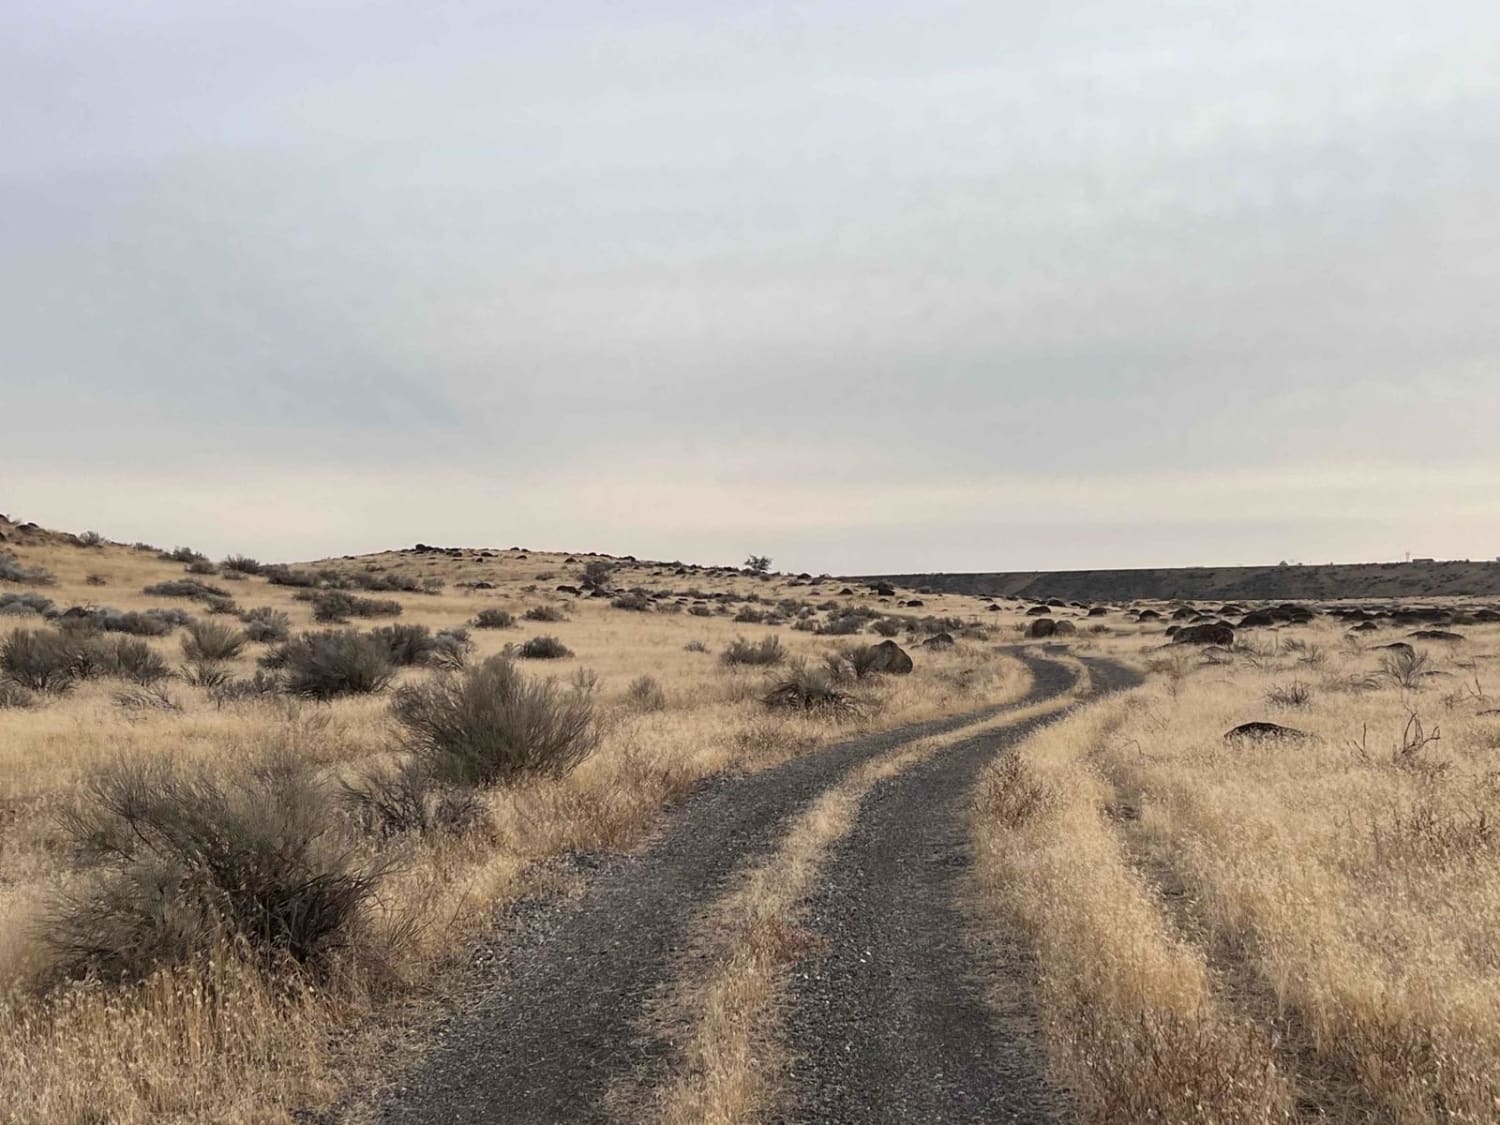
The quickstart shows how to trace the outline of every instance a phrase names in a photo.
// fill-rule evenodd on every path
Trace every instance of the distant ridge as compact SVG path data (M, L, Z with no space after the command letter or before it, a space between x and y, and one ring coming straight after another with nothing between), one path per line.
M1230 600L1319 600L1399 597L1500 596L1500 562L1424 561L1419 562L1351 564L970 573L898 574L859 576L851 581L883 581L905 587L966 594L1107 601L1138 599Z

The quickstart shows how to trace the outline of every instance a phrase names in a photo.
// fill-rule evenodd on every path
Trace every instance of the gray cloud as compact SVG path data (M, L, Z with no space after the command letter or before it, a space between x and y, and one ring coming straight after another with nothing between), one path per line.
M1500 11L1487 4L1330 3L818 4L716 12L697 4L44 4L31 0L0 15L0 330L8 345L0 392L6 415L0 497L50 523L159 525L234 549L301 555L411 539L509 540L698 557L762 548L809 569L1220 562L1423 553L1492 555L1493 513L1465 493L1500 474L1491 431L1500 411L1500 228L1491 189L1500 177ZM1374 464L1403 487L1350 505L1339 476ZM320 500L265 508L269 481ZM1043 497L1066 519L1043 519L1012 491ZM1111 505L1059 501L1054 480ZM441 489L442 502L422 503L400 481Z

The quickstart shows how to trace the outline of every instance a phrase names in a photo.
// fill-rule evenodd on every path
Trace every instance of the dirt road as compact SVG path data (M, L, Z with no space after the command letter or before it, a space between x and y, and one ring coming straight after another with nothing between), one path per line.
M991 709L851 740L751 776L709 784L676 810L661 838L640 856L606 858L578 897L542 908L521 930L498 941L494 976L469 1008L448 1023L428 1057L382 1108L390 1123L517 1122L571 1123L612 1120L604 1099L611 1084L660 1069L671 1046L638 1031L644 1005L666 985L697 916L748 866L767 856L787 821L855 765L929 735L954 731L1005 709ZM874 791L854 833L837 849L811 909L809 925L829 939L829 951L798 985L788 1032L797 1053L795 1121L1046 1120L1048 1099L1028 1036L1010 1020L1003 1025L982 1002L957 919L957 883L965 862L963 803L980 767L1043 720L1030 720L963 740ZM1027 656L1035 686L1015 709L1067 693L1073 675L1059 663ZM1107 688L1124 683L1120 670L1093 661L1092 677Z

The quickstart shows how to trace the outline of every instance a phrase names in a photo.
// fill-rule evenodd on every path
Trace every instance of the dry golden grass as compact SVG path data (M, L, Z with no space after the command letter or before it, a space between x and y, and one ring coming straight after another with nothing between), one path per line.
M1031 951L1052 1061L1088 1120L1492 1122L1500 1118L1500 837L1495 828L1500 782L1500 717L1493 714L1500 630L1465 625L1466 644L1431 647L1435 671L1407 690L1386 675L1375 643L1398 639L1405 629L1356 643L1327 625L1247 634L1245 647L1223 663L1179 651L1152 653L1150 638L1102 638L1099 649L1135 650L1158 671L1147 688L1043 732L988 774L975 812L976 914L984 926L1013 928ZM1224 732L1248 720L1270 720L1308 732L1312 739L1225 743ZM1415 750L1413 713L1438 740Z
M473 833L361 845L399 851L402 863L382 885L368 921L372 937L317 982L289 972L266 976L225 949L209 963L161 971L139 986L56 982L37 928L47 904L82 877L58 820L90 774L116 760L159 756L231 773L270 750L290 751L336 781L401 756L385 697L347 698L324 704L277 698L215 706L204 690L176 681L166 687L179 710L125 710L114 701L120 681L93 681L29 710L0 710L0 1103L11 1119L38 1122L275 1121L337 1099L351 1084L375 1081L376 1029L398 1019L490 924L498 907L550 879L548 860L569 852L636 847L648 838L663 806L713 772L758 769L861 731L977 708L1005 695L1015 684L988 646L962 641L952 652L920 652L916 674L860 687L861 715L841 721L769 712L761 703L766 670L725 668L717 655L734 637L779 635L792 653L815 659L846 640L733 621L727 616L635 612L554 592L557 583L574 583L586 559L511 551L487 559L394 554L328 563L347 572L373 566L448 583L439 595L377 593L402 603L401 620L442 628L466 623L482 608L564 607L567 621L472 632L478 659L541 632L556 635L577 654L572 660L523 662L529 673L566 679L583 667L598 677L599 749L570 775L484 791L485 822ZM183 566L123 546L80 547L60 539L7 545L25 564L53 571L57 584L38 589L61 607L92 602L127 610L176 605L201 614L195 603L143 595L141 587L183 574ZM771 579L623 564L614 585L743 593L900 610L865 593L838 597L839 582L814 587ZM314 627L309 607L287 587L207 576L230 590L240 607L272 606L290 614L294 631ZM978 620L982 602L952 596L928 598L921 612ZM652 675L666 696L663 710L643 710L626 690L642 673ZM175 666L182 663L178 632L149 642ZM248 676L264 646L250 645L231 669ZM41 620L2 616L0 637ZM488 581L493 589L460 591L459 581ZM686 651L690 640L704 643L709 653ZM407 668L400 681L432 674Z

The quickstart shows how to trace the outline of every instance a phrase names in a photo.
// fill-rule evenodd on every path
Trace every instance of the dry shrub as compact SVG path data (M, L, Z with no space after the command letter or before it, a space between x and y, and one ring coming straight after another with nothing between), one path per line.
M150 685L156 683L170 676L170 669L164 657L149 646L145 641L133 637L121 636L110 639L101 639L93 644L99 652L107 674L115 675L141 685Z
M573 652L555 636L540 635L523 643L518 650L520 657L530 659L560 659L573 656Z
M770 666L782 663L787 658L778 636L773 635L756 642L752 642L742 637L738 637L725 648L720 657L722 664L733 666Z
M0 551L0 580L23 584L48 585L55 583L55 577L43 567L27 567L12 553Z
M1383 659L1383 670L1386 676L1403 689L1418 690L1423 686L1422 680L1430 673L1430 656L1425 650L1404 648L1388 652Z
M769 708L799 711L805 713L842 717L856 716L860 708L853 696L839 687L833 675L824 667L811 666L800 660L789 665L786 674L762 699Z
M89 880L62 893L46 916L42 934L63 968L75 975L90 973L114 979L141 979L158 967L189 962L212 953L227 940L254 952L268 968L284 960L312 969L325 967L333 955L353 942L364 908L384 872L359 861L348 841L340 838L327 798L305 762L284 755L267 757L242 774L179 767L164 759L122 760L93 778L80 805L65 818L70 837L93 869Z
M394 671L385 645L375 638L350 630L332 630L319 633L305 633L273 650L268 666L284 670L286 690L292 694L319 699L331 699L339 696L376 693L388 686Z
M35 706L37 701L33 693L21 685L8 680L0 679L0 710L9 709L23 709Z
M560 609L550 606L537 606L529 609L523 614L524 618L529 621L544 623L557 623L567 620L566 614Z
M627 705L641 712L658 712L666 709L668 704L666 694L659 684L652 676L644 675L634 680L625 691L624 698Z
M200 600L225 599L230 598L230 592L226 589L192 579L180 579L164 581L144 587L142 592L151 596L173 597Z
M59 692L68 690L80 676L79 661L79 645L76 639L58 630L16 630L0 644L0 674L14 683L36 691Z
M205 620L200 620L190 624L181 640L182 651L185 659L197 663L208 663L234 660L240 656L247 639L241 631L225 623Z
M261 606L245 611L241 616L245 637L251 642L268 644L285 642L290 634L290 618L287 613L269 606Z
M402 604L392 599L378 599L361 597L338 590L317 591L311 598L314 620L321 623L343 623L351 617L371 618L399 616L402 612Z
M365 833L386 837L413 834L462 833L481 823L485 815L484 803L471 788L446 784L435 778L428 762L410 758L396 767L366 771L356 782L341 782L341 797Z
M263 569L262 564L253 558L236 554L228 556L221 565L225 571L246 575L259 575Z
M1307 706L1313 698L1312 687L1301 681L1293 681L1289 683L1273 685L1266 693L1266 700L1272 706L1289 709Z
M474 618L472 623L475 628L488 629L505 629L514 627L516 623L514 615L503 609L491 607L480 611Z
M524 775L563 776L592 751L597 741L592 702L586 693L564 689L548 679L529 679L505 657L493 657L465 673L441 675L426 683L401 687L393 702L393 714L406 730L408 746L416 758L425 763L435 778L453 784L492 785Z
M183 709L164 687L149 687L143 686L116 692L112 697L114 704L123 710L131 712L157 711L178 712Z

